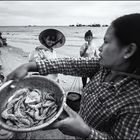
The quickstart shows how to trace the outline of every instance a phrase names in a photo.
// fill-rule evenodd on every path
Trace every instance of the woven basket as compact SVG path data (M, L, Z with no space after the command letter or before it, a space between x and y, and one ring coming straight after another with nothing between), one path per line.
M6 83L1 86L3 87L0 87L0 115L5 108L5 106L10 97L14 95L15 91L20 89L22 88L26 88L37 89L43 92L47 91L51 91L54 95L54 97L58 106L58 111L55 116L49 118L48 121L41 125L29 128L14 128L7 125L6 124L3 120L1 116L0 117L0 126L7 130L19 132L27 132L32 131L39 130L43 128L45 128L55 121L61 114L63 111L63 106L66 101L66 95L65 95L63 90L57 83L52 80L45 78L47 77L42 76L38 75L40 76L33 76L27 77L22 80L18 82L11 82L11 83L6 85ZM15 88L12 89L10 85L12 85L10 84L15 85Z

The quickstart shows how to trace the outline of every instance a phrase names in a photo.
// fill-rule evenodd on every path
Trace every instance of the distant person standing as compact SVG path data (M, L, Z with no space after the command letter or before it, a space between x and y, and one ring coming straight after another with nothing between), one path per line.
M98 51L96 47L93 42L93 35L91 31L92 30L88 30L85 34L84 38L86 42L81 46L80 51L80 56L86 58L87 57L91 58L92 57L98 57L99 52ZM87 82L87 77L82 77L82 80L83 86L84 88Z
M2 39L2 33L0 31L0 39Z
M4 38L2 37L2 33L0 31L0 47L7 46L7 42L5 41L7 41L6 38Z
M2 34L0 31L0 47L4 46L3 45L3 41Z
M29 56L29 62L35 61L37 59L42 59L40 60L49 59L53 59L57 58L56 53L57 52L53 49L56 48L63 46L65 42L65 36L59 31L55 29L47 29L43 31L42 31L39 36L39 40L42 45L35 48L35 51L31 52ZM47 78L51 79L58 82L59 81L58 76L58 74L51 74L47 75Z

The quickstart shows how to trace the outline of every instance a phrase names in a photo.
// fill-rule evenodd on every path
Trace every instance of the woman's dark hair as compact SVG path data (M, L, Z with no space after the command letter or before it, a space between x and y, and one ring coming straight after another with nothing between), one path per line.
M93 35L91 31L92 30L88 30L85 34L85 38L89 36L92 36L93 38Z
M140 71L137 69L140 69L140 62L139 64L140 56L140 15L139 13L135 13L133 14L125 15L121 17L118 18L112 22L112 26L114 27L115 31L115 35L119 41L122 46L125 45L129 45L131 43L135 43L137 45L137 49L135 53L132 57L132 62L133 66L138 70L136 71Z

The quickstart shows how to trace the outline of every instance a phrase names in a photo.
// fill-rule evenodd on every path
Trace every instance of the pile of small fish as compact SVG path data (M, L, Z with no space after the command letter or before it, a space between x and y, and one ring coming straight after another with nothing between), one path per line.
M37 89L22 88L22 89L16 91L12 99L6 104L6 108L1 114L2 117L5 121L7 125L17 128L29 128L31 127L40 125L47 121L53 116L57 113L58 107L58 105L56 105L56 101L53 96L53 93L47 92L42 93Z

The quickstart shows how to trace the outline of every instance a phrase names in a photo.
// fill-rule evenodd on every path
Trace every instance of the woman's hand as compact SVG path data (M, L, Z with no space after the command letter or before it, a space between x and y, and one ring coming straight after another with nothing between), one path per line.
M14 80L17 81L23 78L27 75L28 71L28 69L26 65L22 65L16 69L9 74L7 75L6 80L6 81L10 80Z
M87 137L90 133L90 129L89 127L78 114L69 107L70 106L64 105L64 109L68 115L68 117L63 120L55 122L52 127L54 128L58 128L63 134L74 136L83 137L83 138Z
M28 73L28 72L32 71L33 72L37 72L38 71L37 68L36 62L29 62L31 63L27 63L20 66L12 72L6 77L6 81L10 80L14 80L17 81L25 77Z

